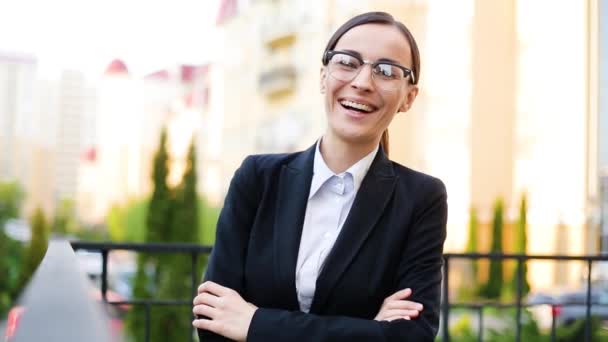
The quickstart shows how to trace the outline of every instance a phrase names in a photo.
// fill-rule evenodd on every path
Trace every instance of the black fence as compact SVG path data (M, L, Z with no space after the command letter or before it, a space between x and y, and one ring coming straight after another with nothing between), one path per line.
M209 246L204 246L196 244L176 243L147 243L143 244L137 243L102 243L75 241L70 243L74 251L81 250L96 252L100 253L102 259L101 282L101 294L102 300L108 304L115 305L139 305L145 307L145 342L150 341L150 325L151 319L150 314L152 306L192 306L192 300L197 293L197 288L201 280L197 278L198 269L197 260L199 255L205 255L210 253L212 248ZM108 290L108 257L109 253L118 250L129 251L141 253L175 253L191 255L191 297L187 300L174 299L168 300L140 299L135 299L123 301L110 301L107 296ZM189 334L191 342L192 340L192 329Z
M553 301L541 302L530 304L525 303L523 299L523 264L530 260L567 261L580 261L586 263L586 297L583 303L586 309L585 318L585 327L584 342L591 342L591 306L603 306L607 304L592 302L591 298L592 290L592 268L594 262L608 261L608 255L586 256L544 255L467 253L446 253L444 257L441 317L441 334L442 342L450 341L449 322L450 310L454 308L466 308L476 311L478 315L478 341L483 341L483 328L484 324L483 309L488 307L501 308L515 308L516 312L515 325L515 341L522 342L522 310L528 306L549 305L553 314L557 306L579 305L582 303L557 303ZM516 261L516 297L514 303L491 302L476 303L472 302L465 302L461 303L451 302L449 294L450 272L450 264L457 259L461 259L473 261L484 259L505 261L510 260ZM557 341L555 315L551 314L551 321L550 341Z
M208 255L213 247L194 244L174 243L170 244L160 243L148 243L144 244L128 243L100 243L76 241L71 243L74 250L85 250L100 253L102 258L101 283L101 292L102 300L111 305L140 305L145 307L145 342L149 341L150 327L150 314L152 306L191 306L201 279L197 279L198 268L197 261L199 255ZM492 307L497 308L515 308L516 312L515 325L515 341L522 342L522 312L524 308L539 305L548 305L554 310L556 306L570 305L566 303L540 302L532 304L525 303L523 297L523 264L530 260L567 261L578 261L585 262L587 267L587 273L586 300L582 303L586 306L585 323L585 342L591 341L591 307L595 305L599 306L604 304L592 302L592 283L591 278L593 262L608 261L608 255L591 256L500 254L464 253L446 253L444 257L441 314L441 340L445 342L450 341L449 321L451 309L463 308L476 311L478 316L478 341L483 341L484 313L484 308ZM135 299L124 301L109 301L107 297L108 287L108 254L116 250L150 253L172 253L189 254L191 258L191 298L187 300L169 300ZM515 302L511 303L493 302L452 302L449 295L450 273L451 264L457 259L473 261L477 261L481 259L506 261L511 260L516 262L517 281ZM556 341L556 324L554 315L552 315L551 334L551 341Z

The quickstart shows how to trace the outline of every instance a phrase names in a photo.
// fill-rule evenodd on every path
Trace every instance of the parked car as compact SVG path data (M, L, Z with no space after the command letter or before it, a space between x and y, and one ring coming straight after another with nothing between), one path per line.
M535 314L543 326L550 326L552 317L557 325L569 325L577 320L586 318L587 310L587 288L583 288L570 291L564 291L556 294L538 293L533 293L528 296L526 300L526 304L534 306L531 309ZM590 315L599 317L602 320L608 322L608 288L597 286L596 288L592 287L590 306Z

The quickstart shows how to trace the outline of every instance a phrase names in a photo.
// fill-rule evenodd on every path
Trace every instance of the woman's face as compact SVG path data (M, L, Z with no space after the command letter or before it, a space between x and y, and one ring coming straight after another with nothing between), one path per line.
M321 91L325 96L325 105L328 118L328 133L344 141L355 144L378 143L382 133L389 125L396 113L408 111L418 92L417 86L410 84L409 78L403 79L396 89L388 90L382 87L378 87L376 80L372 78L371 66L366 64L362 68L358 75L348 82L338 80L329 74L327 65L321 69ZM333 51L347 51L360 55L363 60L374 62L381 59L391 60L411 70L412 66L410 47L403 33L397 28L391 25L371 23L354 27L344 34L338 41ZM354 104L359 110L353 109Z

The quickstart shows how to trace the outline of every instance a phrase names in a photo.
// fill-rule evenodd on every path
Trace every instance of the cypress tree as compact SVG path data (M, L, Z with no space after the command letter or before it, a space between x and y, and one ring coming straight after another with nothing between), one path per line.
M471 253L475 253L479 252L478 247L478 223L477 212L476 208L472 207L470 209L469 224L468 239L467 243L466 252ZM478 263L476 259L471 261L472 278L474 283L473 285L476 287L478 276Z
M516 227L515 246L515 253L522 254L526 254L527 244L527 199L525 194L523 194L520 202L519 215ZM530 289L529 283L527 279L527 265L525 262L521 264L523 277L522 282L522 295L524 296L529 293ZM517 289L517 268L511 280L513 293L516 293Z
M152 177L153 185L153 190L146 217L146 229L144 241L149 242L158 242L169 241L168 237L170 229L171 211L171 191L167 183L167 178L169 174L169 156L167 148L167 130L162 128L158 149L154 156ZM151 289L156 288L159 280L162 276L164 261L168 256L162 254L150 255L139 253L137 260L137 272L134 280L133 295L135 299L152 299ZM132 337L137 341L145 341L145 307L136 304L130 311L127 320L127 324ZM153 277L146 271L149 266L153 270ZM156 317L152 316L152 327L156 322Z
M152 178L154 186L152 196L150 201L146 220L146 224L148 229L146 239L149 242L157 242L166 241L168 237L171 205L170 201L171 195L171 191L167 183L167 178L169 174L169 156L167 148L167 133L166 128L163 128L160 139L159 148L154 157Z
M47 250L49 238L49 230L43 210L39 207L35 209L35 210L30 220L31 239L26 251L21 270L19 281L19 288L21 292L26 285L42 260Z
M500 297L502 284L503 284L503 269L502 260L492 259L489 264L489 276L488 281L484 289L483 293L487 298L496 299ZM503 201L499 198L495 203L494 207L492 238L491 253L503 253L503 248L502 244L503 236Z
M11 305L12 299L15 295L15 290L19 276L19 265L22 259L23 249L20 243L11 239L5 232L4 227L7 220L13 218L18 218L21 205L25 194L17 182L0 182L0 318L7 312Z
M175 188L172 204L172 219L168 242L184 242L195 243L199 241L198 232L198 205L196 187L196 152L194 142L192 142L189 149L186 169L180 184ZM160 280L159 291L159 298L171 298L192 299L191 268L191 256L187 254L171 254L167 260L168 264ZM192 333L191 319L192 315L190 307L168 307L159 313L158 323L154 327L153 335L157 341L187 341ZM199 276L197 273L197 281Z

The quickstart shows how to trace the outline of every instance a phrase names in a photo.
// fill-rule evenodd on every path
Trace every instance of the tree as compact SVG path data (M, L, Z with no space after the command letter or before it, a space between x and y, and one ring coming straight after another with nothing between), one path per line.
M483 289L482 293L486 298L496 299L500 297L503 280L503 269L502 260L495 259L491 259L489 265L489 277L487 283ZM503 203L502 199L498 199L494 205L494 211L492 228L492 238L491 253L503 253L503 248L502 244L503 236Z
M520 254L525 254L527 247L527 199L525 194L523 194L520 202L519 215L516 227L515 245L514 252ZM521 273L522 275L522 296L524 296L530 292L530 285L527 279L527 265L524 261L521 265L522 269ZM517 293L517 289L518 273L516 268L511 281L511 285L513 293Z
M193 141L189 149L186 169L180 184L175 188L172 204L171 227L168 242L199 242L198 213L198 202L196 188L197 179L196 174L196 149ZM191 299L192 292L191 275L191 255L173 254L162 262L168 262L160 279L159 292L159 298L174 298ZM153 325L154 329L153 336L157 336L159 341L186 341L192 333L192 327L189 319L192 309L180 307L168 307L158 314L158 324Z
M144 238L145 242L159 242L168 241L171 219L171 191L166 180L169 173L169 156L167 148L167 131L164 127L161 133L158 149L154 157L152 174L153 190L146 216L146 230ZM162 261L168 256L160 255L149 255L138 253L137 271L133 287L133 294L136 299L150 299L152 295L151 289L155 288L162 276L163 266L168 263ZM134 339L138 341L144 341L145 311L144 306L136 306L128 313L127 324ZM151 275L146 271L148 268L152 269Z
M35 210L30 220L30 225L31 237L30 242L26 250L25 256L21 270L18 289L23 290L45 255L48 246L49 236L49 230L43 210L39 207L35 209Z
M468 239L467 243L466 252L471 253L478 253L478 223L477 212L476 208L472 207L470 209L469 224ZM472 266L472 278L475 282L478 278L478 264L476 260L472 260L471 264Z
M11 218L15 218L19 217L20 209L22 202L24 198L25 194L19 183L15 182L0 182L0 226L3 227L6 220Z
M79 229L79 225L76 217L75 206L74 200L65 198L61 200L58 205L53 219L51 231L54 233L64 235L77 232Z
M7 220L13 218L18 218L24 197L24 193L20 185L16 182L0 182L0 318L4 315L10 307L15 294L19 275L19 270L23 252L23 248L19 242L12 239L5 233L4 227Z
M147 230L146 241L151 242L156 242L167 241L169 233L169 229L171 204L170 200L171 196L171 191L167 183L167 178L169 174L169 156L167 148L167 132L164 127L161 133L159 148L154 157L153 172L152 178L154 186L146 221Z

